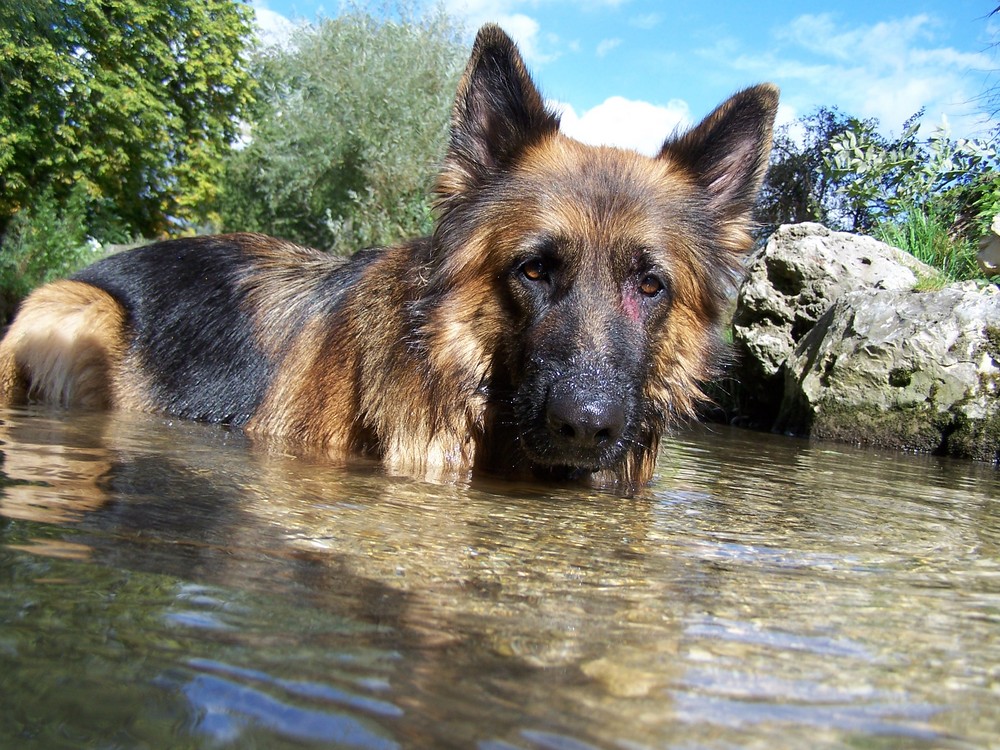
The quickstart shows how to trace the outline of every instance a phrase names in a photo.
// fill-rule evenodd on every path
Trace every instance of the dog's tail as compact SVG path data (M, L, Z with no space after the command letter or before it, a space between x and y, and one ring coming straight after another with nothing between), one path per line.
M67 280L54 282L35 290L24 302L0 345L0 406L27 401L47 403L69 408L101 409L113 406L115 382L127 344L127 313L117 301L104 291L85 283Z

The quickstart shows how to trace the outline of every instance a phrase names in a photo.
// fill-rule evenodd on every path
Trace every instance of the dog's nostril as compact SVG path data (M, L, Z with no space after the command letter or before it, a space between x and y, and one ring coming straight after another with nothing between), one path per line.
M551 396L547 405L547 415L549 427L552 434L562 440L571 442L581 447L603 447L619 438L624 428L624 411L621 405L607 400L602 396L594 397L575 392Z

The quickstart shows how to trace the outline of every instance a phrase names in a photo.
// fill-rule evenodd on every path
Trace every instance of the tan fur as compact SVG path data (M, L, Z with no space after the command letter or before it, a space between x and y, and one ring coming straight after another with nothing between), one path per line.
M17 317L0 345L0 406L21 400L48 402L69 408L108 408L116 405L115 381L126 346L125 311L110 295L89 285L72 281L58 281L38 289L25 300Z
M482 430L484 403L474 392L488 369L484 336L462 337L466 327L450 319L471 316L482 306L467 296L438 311L443 325L431 332L426 351L414 352L412 323L406 313L407 301L417 296L426 279L412 273L408 247L386 248L358 282L358 289L367 291L350 298L334 320L311 320L299 334L283 360L271 389L246 428L255 434L285 437L320 447L327 455L338 457L359 453L378 456L390 471L433 478L470 471L474 461L478 436ZM491 289L478 284L468 288L473 297L489 298Z
M489 24L481 31L455 99L451 140L436 187L437 223L434 236L345 261L261 235L230 235L214 239L241 259L225 281L228 317L211 317L232 327L213 334L229 348L218 349L193 326L183 326L201 354L214 353L212 364L235 361L248 370L266 362L268 379L240 404L242 423L255 437L293 443L340 459L357 453L381 459L389 471L431 478L464 476L476 468L504 474L554 470L593 471L598 482L633 488L652 477L661 433L679 420L691 417L703 395L698 384L712 376L724 279L738 267L738 257L749 248L749 212L766 160L778 90L765 85L740 93L685 136L668 139L657 158L615 148L586 146L560 134L510 39ZM166 390L161 374L184 373L188 358L168 360L142 352L146 318L130 353L125 310L103 291L69 280L45 287L31 295L0 348L0 404L30 397L71 406L169 411L172 403L206 385L195 378ZM552 393L557 386L604 400L616 386L630 394L630 430L619 432L613 455L564 445L547 404L526 406L528 393ZM558 247L555 273L565 273L558 297L530 307L522 269L546 242ZM129 305L175 299L189 288L161 291L149 283ZM660 289L640 299L640 282L654 273ZM551 380L537 379L537 360L547 358ZM565 372L574 368L599 382L583 385ZM227 385L245 373L229 371L212 377ZM538 434L551 444L523 447ZM231 347L231 330L239 330L239 348ZM238 355L253 350L250 364ZM211 285L199 292L213 300Z
M315 319L310 321L294 340L263 402L247 426L249 432L294 440L305 444L318 446L333 456L341 456L363 448L364 439L356 429L355 419L344 416L358 414L358 393L351 385L354 381L357 364L357 351L339 340L338 331L331 330L328 321Z
M258 234L240 234L242 247L256 259L255 272L243 279L242 287L246 297L246 313L254 319L259 334L257 342L267 354L276 358L286 342L284 336L298 328L297 322L308 314L304 304L315 281L316 272L322 273L330 268L343 264L345 260L282 240Z

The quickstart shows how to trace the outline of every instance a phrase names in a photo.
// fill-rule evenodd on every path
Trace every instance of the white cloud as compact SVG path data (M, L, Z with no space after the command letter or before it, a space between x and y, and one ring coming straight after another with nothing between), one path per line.
M774 126L777 128L787 125L791 126L801 115L794 106L782 101L779 105L776 116Z
M258 0L252 4L259 38L262 44L269 46L280 46L287 43L299 25L282 15L267 8L264 3Z
M518 46L528 66L537 67L560 57L565 46L557 34L543 34L537 19L516 10L525 3L518 0L444 0L444 6L446 11L453 17L461 20L472 34L486 22L498 23L512 38Z
M776 44L767 54L730 56L731 66L765 80L773 80L784 85L785 95L802 111L821 105L834 105L854 116L878 118L884 131L898 132L905 120L924 107L928 123L935 124L948 115L958 135L975 135L984 130L984 118L976 112L977 79L970 71L990 69L993 65L988 53L965 53L936 42L936 21L928 15L917 15L873 24L853 26L839 22L833 14L803 15L775 31ZM714 51L704 53L714 57Z
M644 30L649 30L656 27L662 22L663 18L660 13L653 12L646 14L632 17L629 22L632 27Z
M517 45L526 63L531 66L538 66L556 59L562 54L558 49L558 36L540 34L540 26L536 20L523 14L513 14L498 17L494 19L511 37Z
M672 100L665 106L659 106L643 101L631 100L615 96L579 115L570 105L556 101L548 101L549 106L561 113L562 131L567 135L588 144L614 146L635 150L647 155L655 155L660 149L665 139L674 133L687 128L692 123L689 105L681 100Z
M596 52L598 57L602 58L622 44L622 39L618 38L613 38L611 39L604 39L598 44Z
M920 39L929 39L931 35L931 18L923 14L906 18L880 22L872 25L849 28L839 28L832 13L817 14L806 14L798 17L785 26L777 30L776 37L826 57L848 61L856 60L859 53L864 55L867 60L892 65L900 65L905 62L907 51Z

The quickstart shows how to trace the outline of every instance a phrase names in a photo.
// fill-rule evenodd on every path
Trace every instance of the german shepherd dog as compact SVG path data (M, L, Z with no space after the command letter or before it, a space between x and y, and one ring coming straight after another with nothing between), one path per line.
M0 405L33 400L70 407L142 410L238 426L250 433L316 448L330 456L370 455L381 459L389 471L424 477L456 478L474 471L555 479L592 477L598 483L634 487L651 478L661 435L677 420L691 416L703 396L698 383L713 377L720 348L719 317L742 256L751 245L749 215L767 163L779 92L761 84L733 96L688 133L670 136L655 159L612 147L586 146L560 134L558 116L547 109L512 40L495 25L479 32L454 103L449 143L436 187L436 226L432 236L387 248L363 250L346 260L259 234L238 234L170 240L108 257L69 278L41 287L26 299L0 346Z

